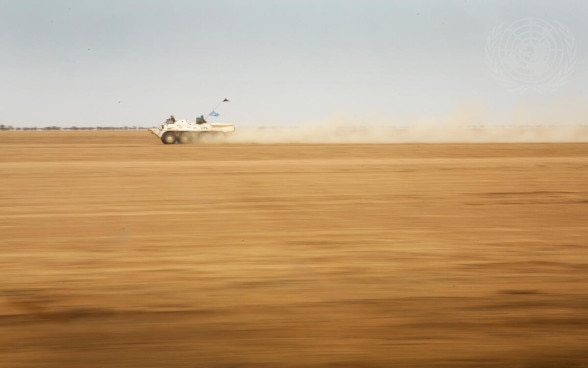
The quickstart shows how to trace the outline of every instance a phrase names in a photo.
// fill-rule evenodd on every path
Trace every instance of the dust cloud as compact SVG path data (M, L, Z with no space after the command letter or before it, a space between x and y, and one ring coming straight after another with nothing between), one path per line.
M231 137L230 142L243 143L276 144L281 143L449 143L547 143L588 142L588 110L578 101L562 101L541 107L536 106L520 105L503 114L491 112L481 104L466 104L443 116L423 116L416 118L392 121L376 117L355 117L345 113L338 113L325 119L303 121L297 126L282 126L278 124L270 126L237 126L237 132Z

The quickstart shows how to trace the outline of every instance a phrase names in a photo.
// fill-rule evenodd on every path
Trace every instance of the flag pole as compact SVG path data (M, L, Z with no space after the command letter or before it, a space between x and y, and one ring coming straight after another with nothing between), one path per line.
M221 104L225 102L230 102L226 97L224 100L218 103L208 115L209 116L217 117L219 115L211 115L212 112L216 113L216 111Z

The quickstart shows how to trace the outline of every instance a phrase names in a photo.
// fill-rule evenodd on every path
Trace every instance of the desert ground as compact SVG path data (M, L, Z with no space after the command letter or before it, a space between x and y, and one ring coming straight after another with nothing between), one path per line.
M165 145L145 131L0 131L0 368L126 367L221 367L588 367L588 144L259 144L233 143Z

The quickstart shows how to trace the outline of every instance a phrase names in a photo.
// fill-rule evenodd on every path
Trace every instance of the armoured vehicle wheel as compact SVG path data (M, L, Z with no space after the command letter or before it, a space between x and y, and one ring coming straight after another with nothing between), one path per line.
M164 144L172 144L176 142L176 137L175 133L170 131L171 132L166 132L162 135L161 139Z
M191 132L181 132L178 138L178 142L182 144L188 144L192 142L193 140L193 136Z

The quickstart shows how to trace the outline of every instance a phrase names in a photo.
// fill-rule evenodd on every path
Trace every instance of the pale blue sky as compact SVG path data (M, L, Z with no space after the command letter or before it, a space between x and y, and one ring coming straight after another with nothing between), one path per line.
M463 106L480 104L496 114L523 106L531 109L551 104L557 116L558 101L588 101L588 21L588 2L580 0L547 1L543 0L427 0L407 1L347 0L100 0L0 0L0 99L0 124L19 126L40 126L155 125L172 113L177 117L190 118L207 113L225 97L232 101L219 107L219 122L228 120L247 125L295 125L310 119L327 119L335 114L348 115L359 121L372 119L401 125L423 116L445 115ZM513 93L493 78L485 61L486 40L494 27L529 16L563 24L576 36L577 62L571 77L554 91Z

